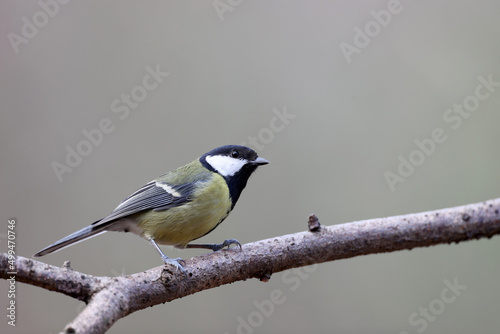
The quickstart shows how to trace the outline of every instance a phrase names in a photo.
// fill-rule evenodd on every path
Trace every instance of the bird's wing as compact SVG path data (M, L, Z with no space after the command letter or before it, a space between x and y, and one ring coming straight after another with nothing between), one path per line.
M153 180L135 192L118 205L118 206L111 214L100 220L92 224L95 225L102 225L130 215L146 210L152 209L156 211L161 211L182 205L190 201L196 182L185 183L180 185L171 185L163 181Z

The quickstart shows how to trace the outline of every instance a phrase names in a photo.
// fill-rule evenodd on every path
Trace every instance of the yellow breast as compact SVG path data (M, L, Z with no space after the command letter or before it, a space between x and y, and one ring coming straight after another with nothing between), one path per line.
M229 213L231 209L231 202L229 190L223 177L218 174L214 173L211 180L199 184L193 195L193 200L181 206L162 211L157 212L150 210L133 215L139 226L144 232L143 236L147 238L153 238L158 244L173 245L182 248L191 241L205 235L217 226Z

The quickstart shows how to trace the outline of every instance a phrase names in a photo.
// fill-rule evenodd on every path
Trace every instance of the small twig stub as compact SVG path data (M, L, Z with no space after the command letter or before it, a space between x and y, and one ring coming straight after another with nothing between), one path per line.
M314 232L318 231L320 229L321 225L316 215L314 214L310 214L308 220L308 225L309 231Z

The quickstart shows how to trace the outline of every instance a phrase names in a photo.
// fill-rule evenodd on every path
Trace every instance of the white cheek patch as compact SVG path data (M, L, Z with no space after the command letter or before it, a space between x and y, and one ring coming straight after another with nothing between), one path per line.
M217 155L215 156L207 156L206 161L220 174L225 177L232 176L240 170L244 165L248 163L248 161L244 159L240 159L234 158L227 156L223 156Z
M162 182L157 182L154 184L158 187L160 187L163 189L168 193L174 197L181 197L181 194L173 188L167 184L161 183Z

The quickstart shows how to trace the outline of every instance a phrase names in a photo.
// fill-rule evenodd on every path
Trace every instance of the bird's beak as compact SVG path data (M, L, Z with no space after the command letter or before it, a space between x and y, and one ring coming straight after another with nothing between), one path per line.
M250 162L254 165L260 166L258 165L265 165L270 163L269 161L261 157L258 157L253 161Z

